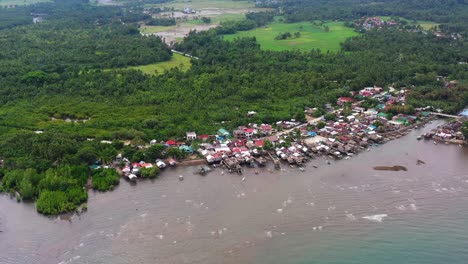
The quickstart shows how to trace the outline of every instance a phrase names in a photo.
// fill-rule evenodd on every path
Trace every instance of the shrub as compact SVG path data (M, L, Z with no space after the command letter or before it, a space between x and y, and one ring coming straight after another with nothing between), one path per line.
M158 176L160 172L160 169L157 167L154 167L150 168L145 168L141 169L141 177L144 178L154 178Z
M55 215L66 212L74 210L77 206L69 202L67 196L65 192L59 191L43 191L40 195L36 205L37 211L44 214L49 215Z
M93 189L101 191L105 191L113 189L115 186L119 184L120 178L117 172L113 169L98 169L93 172L92 181L92 185Z

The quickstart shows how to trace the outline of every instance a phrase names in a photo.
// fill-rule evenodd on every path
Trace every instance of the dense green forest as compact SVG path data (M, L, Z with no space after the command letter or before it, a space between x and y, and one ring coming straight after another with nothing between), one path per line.
M226 42L219 36L222 32L266 25L281 9L288 21L319 19L340 19L346 21L371 13L363 1L344 1L353 4L337 5L343 1L318 1L318 6L310 5L309 1L280 1L281 8L274 12L247 15L244 21L203 32L193 32L174 48L198 57L186 73L176 68L161 75L146 75L139 71L120 69L130 66L147 64L170 59L172 54L159 38L140 36L136 22L149 18L140 13L142 6L98 7L79 0L68 0L0 11L11 14L0 21L0 128L1 191L17 192L17 197L37 200L37 209L44 214L55 214L76 209L87 197L85 188L88 178L92 179L92 187L101 191L111 189L119 183L115 173L107 171L90 172L86 166L98 161L107 165L119 153L136 161L184 155L180 153L165 153L163 144L144 150L135 146L152 140L182 139L186 131L211 134L222 126L229 129L252 122L269 123L292 118L304 120L304 106L323 108L326 102L335 102L337 97L346 95L365 86L413 87L408 102L414 107L430 105L444 109L448 113L454 113L468 104L468 64L468 51L465 39L439 38L427 32L415 32L393 28L372 31L347 40L339 52L262 51L253 37ZM383 1L384 10L392 10L386 15L413 16L417 19L430 19L423 14L434 14L434 20L443 24L441 28L456 30L465 18L465 3L461 1L435 12L427 0L427 9L411 1L404 5L407 13L403 14L398 1ZM45 21L36 25L23 19L33 12L43 14ZM443 76L459 82L448 89L436 76ZM144 175L149 178L155 177L159 171L147 171ZM454 11L449 20L443 20L444 13ZM133 146L124 146L121 140L132 140ZM247 118L246 111L259 112L253 117ZM111 140L113 144L101 144L100 140Z

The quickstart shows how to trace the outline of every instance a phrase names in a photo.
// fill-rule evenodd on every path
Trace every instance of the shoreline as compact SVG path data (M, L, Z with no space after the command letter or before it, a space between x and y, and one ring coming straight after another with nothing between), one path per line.
M178 163L178 166L189 166L206 165L212 168L221 168L228 171L230 173L235 173L242 174L243 169L253 169L257 173L259 168L267 166L270 167L270 163L272 163L274 168L280 170L282 165L292 168L296 167L297 168L302 169L313 159L322 158L330 165L330 160L339 160L343 159L347 160L354 155L356 155L365 150L370 151L372 146L379 146L407 135L414 130L423 128L427 123L441 119L445 123L447 121L433 115L424 119L417 123L407 126L401 127L400 129L378 134L382 137L380 143L374 142L370 143L365 147L360 146L353 151L349 153L336 156L329 152L317 151L312 150L313 144L306 143L304 139L293 143L308 147L308 151L304 151L303 156L298 159L288 157L283 159L277 156L274 150L266 151L266 150L256 155L251 156L252 164L248 161L237 159L237 161L235 155L225 156L218 162L209 162L205 159L183 160ZM257 161L259 157L264 159L266 162L260 166ZM287 130L290 131L297 130L305 124L302 124L294 128ZM337 149L330 145L330 150L337 150ZM463 143L468 145L468 141ZM315 168L317 166L311 165Z
M253 168L248 166L244 166L241 168L249 168L248 172L246 176L258 175L257 171L263 172L268 171L270 174L276 171L280 173L284 171L288 171L288 169L292 169L296 168L303 172L305 170L301 170L299 166L291 165L284 162L280 162L287 167L275 170L274 163L267 163L266 166L259 168ZM336 166L329 166L336 164L329 163L330 159L327 155L317 155L315 161L317 162L307 162L312 165L309 169L317 169L327 167L331 168ZM209 164L203 159L196 159L192 160L182 161L177 164L182 168L178 168L179 166L169 167L172 172L180 170L184 171L187 167L200 165L205 164ZM42 215L48 218L65 220L69 221L72 217L76 216L80 216L80 214L87 212L85 211L78 210L73 212L67 212L62 214L54 215L46 216L48 215ZM214 164L210 164L210 168L214 169L217 168L221 168L221 171L215 170L222 175L225 175L228 171L226 167L222 165L218 164L212 165ZM384 171L391 171L394 169L388 169L386 168L400 167L400 165L391 166L383 165L382 166L375 164L373 167L371 164L369 168L375 170L375 166L380 170L385 167ZM162 173L158 176L160 177L164 175L164 171L170 169L166 168L166 169L161 171ZM102 192L96 191L95 193L105 194L107 192ZM148 182L148 179L142 179L141 183L142 182ZM435 120L445 122L443 119ZM367 149L371 150L372 146ZM135 185L127 181L131 185ZM409 129L408 133L412 131ZM211 172L215 172L212 169ZM347 164L345 163L339 163L342 164ZM116 189L119 190L118 186ZM199 174L195 172L194 174ZM88 188L88 193L90 190ZM400 170L406 171L402 169ZM358 157L358 155L355 156ZM401 137L406 135L406 134Z
M181 166L191 166L202 165L206 165L208 164L206 160L204 159L194 159L190 160L183 160L177 163L179 164L176 165Z

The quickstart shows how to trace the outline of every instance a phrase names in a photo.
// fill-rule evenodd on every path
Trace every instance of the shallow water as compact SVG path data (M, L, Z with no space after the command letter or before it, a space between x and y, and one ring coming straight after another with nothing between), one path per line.
M404 137L353 157L327 165L324 159L310 161L304 172L284 166L281 172L267 167L257 175L246 168L246 182L234 174L221 174L222 169L216 169L205 177L194 175L192 167L169 169L157 180L139 182L134 187L123 180L114 192L102 193L90 192L87 212L79 216L73 216L69 221L41 216L35 212L34 205L18 203L3 194L0 199L0 263L208 263L460 263L468 263L468 149L452 145L435 145L427 141L417 141L416 137L432 127L428 126ZM375 171L373 166L405 166L409 171ZM418 159L422 160L427 164L415 165ZM184 181L178 181L178 175L185 175Z

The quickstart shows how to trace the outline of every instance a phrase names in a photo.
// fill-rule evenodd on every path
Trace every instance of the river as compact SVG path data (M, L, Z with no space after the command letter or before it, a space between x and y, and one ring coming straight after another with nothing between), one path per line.
M37 263L111 263L115 264L130 263L202 263L206 264L217 263L292 263L296 264L309 263L426 263L468 263L468 148L416 140L416 136L422 134L441 122L437 121L423 129L412 131L409 135L362 153L347 160L337 161L328 166L323 158L311 161L304 172L284 166L281 172L266 167L256 176L252 170L245 169L246 181L241 181L242 177L216 169L204 177L193 174L193 166L167 170L156 180L141 181L134 186L122 180L119 187L108 193L90 192L87 212L64 220L42 216L35 212L34 204L18 203L4 194L0 198L0 264ZM409 171L375 171L372 166L386 166L401 165L407 167ZM179 182L178 175L185 175L185 180ZM426 164L416 165L418 158Z

